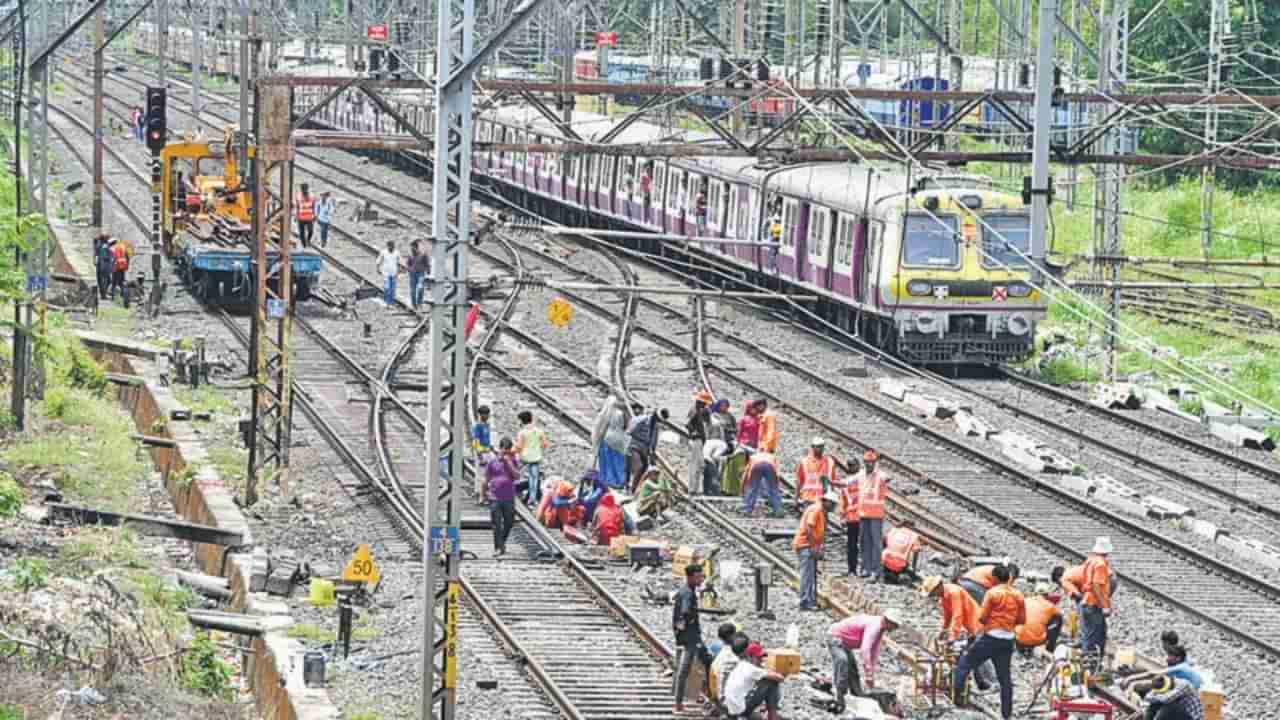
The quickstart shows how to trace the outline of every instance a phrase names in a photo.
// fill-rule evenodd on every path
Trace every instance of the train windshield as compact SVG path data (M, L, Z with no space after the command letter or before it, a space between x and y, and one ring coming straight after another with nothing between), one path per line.
M1029 217L1025 215L987 215L982 218L983 224L983 263L989 267L1020 267L1026 265L1024 255L1029 255L1031 238Z
M953 266L959 263L959 248L957 235L958 221L957 217L919 214L910 214L906 216L905 225L903 262L908 265L943 266Z

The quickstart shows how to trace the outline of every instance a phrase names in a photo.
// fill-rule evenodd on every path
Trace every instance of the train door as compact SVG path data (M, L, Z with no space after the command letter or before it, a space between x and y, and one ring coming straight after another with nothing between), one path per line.
M883 242L885 227L881 221L870 222L864 217L859 224L865 240L860 274L863 291L862 301L871 306L876 307L880 306L878 289L880 261L883 256Z
M843 213L837 213L838 220L834 241L833 262L830 272L832 283L830 287L836 294L857 299L859 278L853 273L854 237L857 222L853 217Z
M675 167L671 167L668 172L667 193L664 202L665 211L664 218L666 223L665 228L670 232L682 232L679 224L681 205L681 194L684 190L687 181L684 171Z
M829 240L831 233L831 211L827 208L810 205L806 242L807 248L807 269L808 279L817 287L830 290Z
M651 198L650 202L651 208L649 216L646 220L650 225L666 229L664 204L667 181L667 166L665 162L655 160L654 165Z
M777 272L781 275L789 275L798 279L803 279L803 251L801 239L803 230L802 223L804 206L797 200L787 198L783 203L782 241L777 262Z

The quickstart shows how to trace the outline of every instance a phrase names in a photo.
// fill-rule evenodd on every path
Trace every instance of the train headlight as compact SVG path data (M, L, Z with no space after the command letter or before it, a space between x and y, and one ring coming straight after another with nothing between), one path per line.
M1008 293L1010 297L1021 298L1029 297L1033 289L1030 285L1023 283L1013 283L1007 286Z
M1025 335L1031 330L1032 324L1028 318L1019 314L1013 314L1007 320L1007 327L1010 334L1017 336L1021 336Z
M931 282L924 280L913 280L907 283L907 293L913 296L927 296L931 294L933 287Z

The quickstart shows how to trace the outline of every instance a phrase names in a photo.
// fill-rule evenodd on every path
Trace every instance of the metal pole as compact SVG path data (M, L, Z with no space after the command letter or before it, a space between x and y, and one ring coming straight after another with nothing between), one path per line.
M456 9L451 0L438 0L436 104L432 226L435 237L433 264L440 281L432 289L430 389L426 433L427 469L424 516L428 531L424 561L421 719L426 720L454 720L457 701L457 619L460 590L460 501L466 432L465 389L467 360L465 334L467 260L471 218L472 99L473 79L469 71L452 84L449 79L455 68L463 66L474 52L474 0L460 0ZM437 591L438 557L444 557L445 584ZM441 655L442 676L436 677L436 655ZM432 708L434 698L439 698L439 709ZM440 553L431 552L433 544Z
M167 9L167 0L157 0L156 4L157 10L157 75L158 87L165 87L167 79L166 58L168 34L169 36Z
M192 111L194 116L196 130L202 130L200 94L201 96L201 71L203 59L203 29L197 19L199 8L191 8L189 14L192 52L191 73Z
M1210 94L1215 95L1221 90L1222 69L1224 50L1224 36L1229 31L1230 15L1226 0L1212 0L1208 68L1208 89ZM1216 167L1207 164L1202 170L1201 207L1201 232L1202 254L1207 258L1211 250L1213 235L1213 205L1216 182ZM1217 142L1219 115L1218 107L1211 104L1206 112L1204 139L1206 151L1211 151Z
M1049 193L1050 187L1049 166L1052 114L1052 100L1055 53L1054 43L1056 24L1057 0L1041 0L1040 11L1038 54L1036 68L1035 119L1033 144L1032 195L1031 227L1032 231L1031 255L1038 265L1043 262L1046 253L1049 212Z
M13 113L15 129L15 218L23 218L23 196L25 189L23 180L22 155L22 100L24 93L27 42L25 0L18 0L17 27L14 32L13 48L15 61L14 76L14 104ZM26 379L28 374L27 355L28 338L22 327L23 302L15 301L13 345L14 376L11 391L11 413L14 419L15 429L20 432L25 429L25 411ZM23 264L23 252L20 247L15 250L17 266Z
M105 7L98 10L95 16L94 63L94 128L93 173L92 219L95 235L102 233L104 214L103 204L104 182L104 145L105 141L103 124L104 118L104 51L100 50L105 40Z

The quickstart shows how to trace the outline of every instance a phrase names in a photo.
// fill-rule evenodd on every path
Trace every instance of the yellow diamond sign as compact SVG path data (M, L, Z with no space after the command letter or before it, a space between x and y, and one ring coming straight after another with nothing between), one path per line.
M380 580L380 571L373 557L367 544L360 544L342 573L343 580L354 582L365 582L372 586L376 586Z
M558 327L564 327L569 323L573 315L573 308L568 301L561 297L557 297L549 304L547 312L548 320L554 325Z

